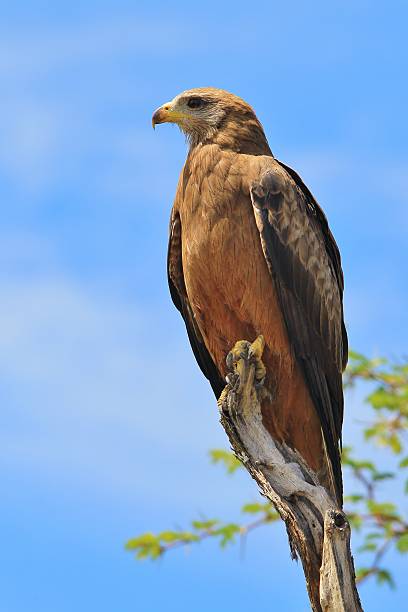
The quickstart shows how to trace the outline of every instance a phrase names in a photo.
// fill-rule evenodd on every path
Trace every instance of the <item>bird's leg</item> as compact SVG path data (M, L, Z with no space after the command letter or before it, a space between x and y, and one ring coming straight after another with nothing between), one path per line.
M259 335L253 343L243 340L238 341L227 355L226 362L229 371L228 382L234 384L236 381L234 375L242 376L243 372L243 365L245 360L249 362L255 366L255 383L257 386L263 384L266 374L266 369L262 361L262 356L265 344L263 336Z
M234 346L228 354L226 358L226 364L228 369L227 382L233 387L235 387L241 383L242 385L242 380L246 363L244 363L248 360L249 350L251 345L250 342L243 340L239 340Z
M263 389L263 384L266 373L266 369L262 361L262 355L265 344L263 336L260 335L253 343L243 340L238 341L227 355L226 362L228 370L227 380L228 384L221 395L218 401L220 408L225 404L229 391L233 390L233 392L242 396L241 406L245 407L249 407L252 403L253 394Z
M255 383L257 387L263 384L266 374L266 369L264 364L262 360L262 357L265 345L265 341L263 336L259 335L256 339L250 346L248 354L249 359L254 363L255 367Z

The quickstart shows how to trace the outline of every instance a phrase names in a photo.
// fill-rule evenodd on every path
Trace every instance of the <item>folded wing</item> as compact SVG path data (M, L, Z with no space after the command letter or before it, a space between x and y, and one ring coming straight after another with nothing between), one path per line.
M167 264L169 289L174 304L183 317L191 347L201 370L209 381L216 397L219 398L226 383L220 373L206 347L189 302L185 285L182 262L181 232L182 232L180 217L173 213L170 224L170 233Z
M271 166L251 187L251 199L265 257L276 287L290 343L303 374L320 421L327 454L331 464L332 474L339 501L342 497L342 483L340 455L341 432L343 417L342 371L347 363L347 339L343 319L343 276L338 248L328 227L326 217L301 179L293 170L277 161L271 159Z

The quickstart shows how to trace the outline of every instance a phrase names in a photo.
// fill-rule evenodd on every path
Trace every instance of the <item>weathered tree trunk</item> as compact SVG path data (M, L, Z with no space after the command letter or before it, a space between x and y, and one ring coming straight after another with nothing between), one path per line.
M350 548L350 526L344 513L335 503L327 490L320 485L316 476L305 463L297 452L285 445L274 441L262 423L260 400L263 389L255 384L255 360L248 342L242 353L242 357L236 364L234 370L228 378L229 382L219 401L221 421L235 453L258 484L261 494L271 501L286 524L292 558L301 557L308 593L312 609L317 612L353 612L362 610L355 582L354 566Z

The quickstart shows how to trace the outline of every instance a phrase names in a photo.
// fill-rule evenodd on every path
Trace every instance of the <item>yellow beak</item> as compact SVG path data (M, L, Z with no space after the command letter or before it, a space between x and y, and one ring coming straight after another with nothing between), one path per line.
M182 120L188 118L187 114L177 111L172 110L171 103L166 103L157 109L154 113L152 117L152 126L154 129L156 125L167 122L172 123L177 123Z
M153 130L157 124L159 124L164 123L169 121L170 112L170 104L168 103L158 108L154 113L152 117L152 124Z

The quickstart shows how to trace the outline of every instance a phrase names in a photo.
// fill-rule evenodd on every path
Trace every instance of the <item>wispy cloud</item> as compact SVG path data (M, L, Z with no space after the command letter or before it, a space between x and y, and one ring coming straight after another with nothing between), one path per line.
M0 435L0 452L2 459L12 471L23 469L34 480L50 480L92 487L96 495L109 494L140 497L141 501L147 496L171 499L174 495L171 482L152 490L152 482L163 470L163 456L169 457L175 471L183 465L187 455L191 457L191 468L199 473L207 470L206 452L209 446L226 444L218 423L216 406L189 353L186 340L182 337L175 343L171 335L152 331L157 319L132 303L69 279L61 272L57 275L3 280L0 290L0 319L3 325L0 340L0 380L3 391L3 425ZM213 497L209 481L200 484L202 499L208 494ZM185 434L199 426L200 440Z

